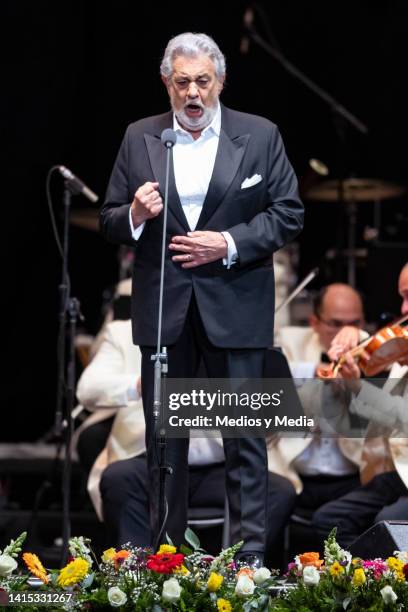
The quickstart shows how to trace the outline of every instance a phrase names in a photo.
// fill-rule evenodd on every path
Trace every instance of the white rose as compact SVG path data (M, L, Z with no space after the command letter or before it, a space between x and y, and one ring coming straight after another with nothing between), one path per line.
M310 586L315 586L319 583L320 579L320 575L319 572L316 567L312 566L306 566L303 570L303 580L305 585Z
M253 581L257 584L261 584L270 578L271 574L271 573L269 569L265 567L260 567L262 568L257 569L254 574L253 577Z
M255 588L255 584L253 580L246 575L241 575L238 579L235 589L235 593L240 596L245 596L253 594Z
M17 567L17 563L14 558L7 554L1 554L0 557L0 576L7 576L11 574Z
M397 596L393 590L391 586L388 585L381 589L380 592L383 600L385 604L390 604L394 603L397 599Z
M162 597L163 599L171 603L176 601L180 598L181 592L181 587L177 579L173 577L163 582Z
M112 607L119 607L125 604L127 600L127 595L120 588L116 587L110 587L107 594L108 596L108 600Z

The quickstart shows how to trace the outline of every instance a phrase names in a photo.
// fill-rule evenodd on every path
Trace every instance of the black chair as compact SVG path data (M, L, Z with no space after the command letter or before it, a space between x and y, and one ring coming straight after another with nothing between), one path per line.
M228 548L230 542L229 529L230 531L228 503L227 498L225 498L225 504L223 512L220 508L211 507L189 508L188 511L188 525L193 531L196 529L205 529L218 526L222 526L222 549Z

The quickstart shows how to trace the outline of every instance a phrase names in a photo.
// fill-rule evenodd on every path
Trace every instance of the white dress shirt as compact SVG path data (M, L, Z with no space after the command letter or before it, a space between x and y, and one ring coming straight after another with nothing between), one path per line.
M194 435L190 436L188 459L188 465L209 465L225 462L225 457L221 439L213 437L197 430L196 430ZM196 437L201 435L203 437Z
M177 136L177 141L173 149L173 157L175 181L183 211L186 217L190 230L194 231L197 225L212 176L218 147L221 127L221 109L219 104L216 113L212 121L202 132L199 138L195 140L190 133L182 128L174 114L173 119L173 128ZM228 245L228 257L223 259L223 263L229 267L237 260L237 250L234 240L228 232L224 231L222 233ZM134 229L130 208L129 213L129 220L133 239L138 240L144 229L144 223Z
M344 456L339 447L337 439L330 437L319 437L314 438L307 448L293 461L293 466L300 475L307 476L327 475L328 476L343 476L355 474L358 470L357 466Z

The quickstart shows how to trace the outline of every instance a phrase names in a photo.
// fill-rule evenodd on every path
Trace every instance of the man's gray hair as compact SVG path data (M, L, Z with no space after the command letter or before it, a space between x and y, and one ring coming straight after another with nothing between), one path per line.
M215 71L218 79L221 80L225 77L226 69L226 65L225 58L218 46L212 38L203 33L194 33L188 32L176 36L171 39L167 46L161 63L160 70L162 76L166 79L171 78L173 71L173 62L176 57L181 56L196 57L200 54L204 54L211 58L215 66Z

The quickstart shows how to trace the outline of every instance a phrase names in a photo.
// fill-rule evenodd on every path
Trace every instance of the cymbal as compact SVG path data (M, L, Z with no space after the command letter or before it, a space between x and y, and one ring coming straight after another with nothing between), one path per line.
M99 232L99 210L95 208L89 208L85 209L80 209L72 211L70 215L70 223L75 226L95 232Z
M366 202L375 201L397 197L404 193L405 189L403 186L397 184L376 179L360 178L350 178L343 181L344 192L341 199L346 202ZM325 181L307 191L305 198L313 201L332 202L336 202L340 200L340 181L338 179Z

